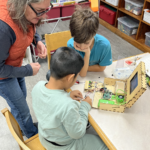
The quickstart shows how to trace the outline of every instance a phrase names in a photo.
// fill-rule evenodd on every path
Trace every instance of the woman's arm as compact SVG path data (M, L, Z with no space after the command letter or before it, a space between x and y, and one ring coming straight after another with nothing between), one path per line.
M4 22L0 20L0 78L5 78L20 77L31 76L33 73L32 68L29 64L25 66L19 67L15 67L8 65L5 64L5 62L9 56L9 52L11 45L13 45L16 40L16 36L13 30Z

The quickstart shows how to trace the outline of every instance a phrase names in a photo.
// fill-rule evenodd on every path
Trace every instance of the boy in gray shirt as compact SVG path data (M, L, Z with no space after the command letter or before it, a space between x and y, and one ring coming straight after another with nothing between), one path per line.
M71 48L66 47L62 47L58 49L52 56L50 64L51 71L51 75L48 83L41 81L37 83L33 89L32 94L33 101L32 103L34 111L38 121L39 133L39 137L42 144L47 150L104 150L108 149L99 137L95 135L90 134L86 134L86 128L88 120L88 114L91 108L92 100L87 96L80 104L79 100L83 98L81 91L76 90L69 93L66 92L66 89L70 88L75 82L79 73L85 63L79 53L75 51Z

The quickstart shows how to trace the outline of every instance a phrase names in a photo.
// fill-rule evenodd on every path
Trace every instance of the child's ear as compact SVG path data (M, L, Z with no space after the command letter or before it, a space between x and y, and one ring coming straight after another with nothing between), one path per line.
M73 77L74 79L75 74L69 74L67 77L67 81L72 81Z

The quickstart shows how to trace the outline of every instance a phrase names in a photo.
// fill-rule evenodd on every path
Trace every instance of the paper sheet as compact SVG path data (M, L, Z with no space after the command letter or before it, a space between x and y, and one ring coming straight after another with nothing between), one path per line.
M136 61L136 65L138 65L141 61L145 63L146 70L146 74L150 77L150 54L147 54L147 55Z

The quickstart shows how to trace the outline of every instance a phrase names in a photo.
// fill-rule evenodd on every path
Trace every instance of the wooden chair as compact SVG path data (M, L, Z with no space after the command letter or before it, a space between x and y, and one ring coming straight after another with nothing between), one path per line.
M71 38L71 34L70 31L62 31L64 32L60 32L49 34L45 34L45 38L47 49L48 66L48 69L50 69L50 63L51 55L54 51L60 47L67 46L67 41ZM69 92L72 90L70 89L65 90L68 92Z
M11 113L6 107L5 109L4 109L1 111L2 113L5 117L9 128L13 136L18 143L19 144L20 150L46 150L42 145L39 140L39 137L37 133L35 136L34 136L25 141L24 141L19 125Z
M45 38L47 49L48 65L48 69L50 69L50 63L51 55L53 52L54 51L60 47L67 46L67 41L71 38L71 34L70 31L62 31L64 32L60 32L49 34L45 34Z

